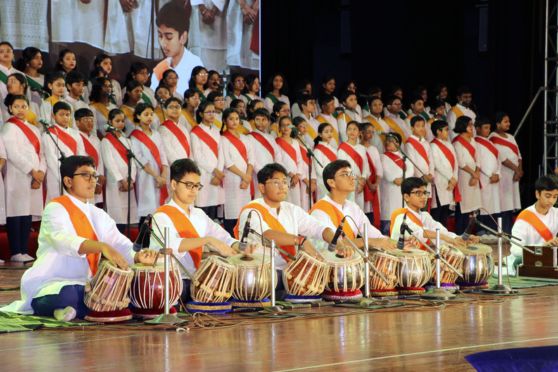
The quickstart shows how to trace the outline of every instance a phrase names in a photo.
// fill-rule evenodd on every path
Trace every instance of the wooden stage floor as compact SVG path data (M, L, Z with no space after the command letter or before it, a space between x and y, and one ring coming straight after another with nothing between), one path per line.
M295 310L323 313L323 317L317 317L268 322L240 320L241 324L218 329L193 329L184 332L138 329L131 327L86 327L79 329L45 330L0 335L1 371L177 371L181 370L258 371L297 371L444 370L461 371L473 369L464 359L465 355L488 350L558 344L558 286L520 290L524 295L505 297L467 297L468 301L451 304L392 311L367 311L336 307L326 307L309 310ZM8 299L5 292L0 303L5 303Z

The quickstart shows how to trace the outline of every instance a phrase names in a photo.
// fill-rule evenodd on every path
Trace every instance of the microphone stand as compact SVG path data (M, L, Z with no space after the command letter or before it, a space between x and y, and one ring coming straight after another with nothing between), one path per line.
M42 124L46 134L48 135L54 144L59 153L59 165L61 165L62 161L66 158L65 154L61 149L57 141L49 130L51 127L46 121L40 120L39 122ZM61 177L60 168L59 170L59 194L63 196L63 181Z
M441 268L440 259L441 261L440 252L440 228L438 227L435 229L436 233L436 242L435 244L436 248L435 252L436 264L436 287L428 291L420 297L426 299L444 300L448 300L456 297L456 295L449 292L446 288L442 288L440 282L441 278Z
M311 186L312 164L312 159L314 159L320 167L323 167L322 163L318 160L314 153L306 144L299 134L297 138L304 148L305 148L307 156L309 160L308 169L308 177L309 183L308 187L309 209L312 207L312 193Z

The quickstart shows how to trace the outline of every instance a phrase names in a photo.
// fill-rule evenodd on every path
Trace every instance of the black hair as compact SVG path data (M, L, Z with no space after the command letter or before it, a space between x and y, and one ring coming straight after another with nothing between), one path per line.
M467 131L467 127L469 123L472 119L469 117L465 115L462 116L456 119L455 125L453 131L458 134L464 133Z
M202 122L203 114L206 108L210 105L214 106L214 103L206 100L206 101L200 103L196 112L196 121L201 124Z
M401 191L402 195L406 195L404 194L410 195L412 191L418 188L422 187L426 187L427 185L426 181L421 178L417 177L409 177L404 179L401 185Z
M18 82L22 85L24 89L23 90L24 94L26 94L28 89L28 83L27 79L23 74L19 72L16 72L11 74L7 77L13 77L18 80Z
M12 50L13 52L14 50L13 46L10 42L6 41L0 41L0 46L5 45L9 46Z
M472 94L472 90L468 87L466 86L462 86L458 88L457 92L457 96L460 96L464 94Z
M197 75L204 70L207 72L207 70L205 67L201 66L195 66L192 70L190 78L188 84L189 88L194 90L197 88L195 82L195 76ZM204 89L206 88L204 85Z
M279 118L279 112L283 106L288 106L285 102L281 101L277 101L273 106L271 117L272 121L276 122Z
M540 177L535 181L535 190L539 192L544 191L551 191L558 190L558 179L556 176L552 175L544 175Z
M318 127L318 133L315 139L314 140L314 146L318 145L320 141L324 141L323 140L321 136L321 133L329 126L333 128L333 127L330 123L326 122L325 123L321 123Z
M91 72L90 73L90 78L92 79L98 77L102 72L101 76L105 76L106 72L102 69L101 64L105 59L110 59L112 62L112 59L108 54L104 53L101 53L97 54L93 62L93 68Z
M288 173L286 169L280 164L276 163L270 163L266 165L257 173L257 180L259 184L264 184L270 179L272 179L275 173L280 173L288 177Z
M426 121L423 116L418 115L411 117L410 123L411 127L414 127L416 123L422 121L422 122L426 122Z
M199 91L198 93L195 89L187 89L184 93L184 102L185 104L187 100L197 94L199 95Z
M63 72L59 71L55 71L48 73L45 77L44 81L44 85L43 89L49 93L52 93L50 87L49 89L48 85L51 84L57 80L61 79L65 81L65 76Z
M142 87L144 86L135 80L131 80L129 81L128 81L125 88L126 88L126 92L123 98L123 102L126 103L127 103L130 97L130 93L135 89L138 87Z
M163 103L163 107L166 109L172 102L175 102L179 104L179 105L183 105L182 104L181 100L176 97L170 97Z
M172 73L174 73L177 77L178 78L179 76L177 72L173 69L167 69L167 70L163 72L162 76L161 81L163 81Z
M201 171L197 165L193 160L186 158L178 159L173 162L170 167L170 180L180 181L184 175L192 173L199 175L201 175Z
M86 108L80 108L74 112L74 119L77 121L85 117L93 117L94 115L92 111L90 109Z
M293 123L292 119L288 116L283 116L279 117L277 124L279 128L280 128L283 121L287 120L291 120L291 124Z
M281 89L280 90L279 94L284 95L288 94L288 88L287 81L285 77L286 76L281 73L274 73L268 80L266 86L266 92L268 93L273 91L273 82L276 77L281 77L283 80L283 84Z
M60 102L55 103L52 109L53 114L57 114L58 111L63 110L69 111L71 113L72 110L70 105L67 103L63 101L58 101Z
M409 104L413 105L416 104L417 100L418 102L419 100L424 102L423 98L421 96L417 95L416 95L414 96L413 96L409 102Z
M384 103L385 103L386 106L391 105L392 105L395 100L400 100L401 102L401 98L397 96L393 95L391 95L387 97Z
M402 138L400 134L395 132L391 132L386 134L386 143L389 138L397 140L399 146L401 146L402 142Z
M309 94L302 94L299 98L297 103L302 107L302 105L308 105L308 101L312 100L316 100L314 99L316 98Z
M108 119L109 123L118 115L122 115L125 116L124 112L120 109L116 108L115 109L111 109L108 115Z
M207 95L206 100L211 102L214 103L216 98L219 97L224 97L222 91L217 90L219 91L213 91Z
M170 88L165 83L161 81L158 85L154 92L156 96L161 89L167 89L169 92L170 94Z
M111 82L109 81L111 80L105 77L99 77L92 79L92 88L89 96L90 102L101 102L103 97L101 96L105 95L109 96L103 91L105 82L107 81Z
M246 103L241 99L233 99L230 104L229 107L232 108L237 109L238 105L241 103Z
M190 17L192 10L190 2L186 2L187 5L184 6L176 2L172 1L163 6L159 9L157 14L156 23L157 27L164 25L168 27L176 30L180 36L185 32L189 32L190 22Z
M448 121L440 120L435 120L431 125L431 130L435 137L437 137L439 131L444 130L442 129L449 126L447 122Z
M495 123L500 123L505 117L509 117L509 115L505 112L500 111L495 114Z
M343 91L340 97L341 102L345 103L347 99L352 95L355 95L353 96L357 97L356 93L348 91Z
M246 87L246 80L242 74L240 73L233 73L226 87L226 90L229 95L232 95L234 91L234 84L236 79L239 78L243 78L244 80L245 86L241 91L241 93L243 93Z
M265 117L269 120L270 120L270 115L267 109L263 108L261 108L254 111L253 116L254 118L258 116Z
M10 108L11 105L17 100L24 100L29 106L29 101L26 95L20 95L8 94L4 100L4 103L7 108L10 115L13 114Z
M77 169L83 166L90 166L95 169L96 168L94 160L89 156L72 155L65 158L61 160L60 167L60 176L63 182L65 177L73 178L75 173ZM67 190L66 185L62 182L65 190Z
M229 128L227 127L226 123L226 120L233 114L237 114L239 117L240 120L240 115L238 111L233 108L228 108L224 110L222 114L222 126L220 132L221 133L222 133ZM242 123L240 123L240 126L242 126Z
M333 96L332 95L324 94L320 96L319 100L320 106L324 106L335 100Z
M259 99L253 99L247 104L246 109L247 115L249 120L253 119L254 118L254 114L256 110L259 110L266 107L264 107L257 109L255 108L257 104L261 103L259 102L263 103L263 101ZM266 108L268 115L270 115L269 111ZM267 117L271 120L270 116Z
M492 124L489 118L485 116L480 116L475 119L475 127L480 127L487 124Z
M445 102L442 102L444 101L437 99L433 99L435 100L432 100L430 105L431 109L432 113L433 112L438 108L440 107L444 107L445 109Z
M145 63L141 62L137 61L139 62L134 62L131 64L124 83L124 86L127 86L129 81L135 80L134 77L136 75L143 70L147 70L149 73L149 68ZM145 85L149 85L147 81Z
M139 117L145 110L150 109L153 111L153 107L147 103L141 102L137 104L134 110L133 119L134 123L138 123L140 122Z
M59 54L58 59L56 63L55 70L60 71L65 71L63 68L63 59L66 55L71 53L75 55L73 56L78 57L77 56L75 52L67 48L63 49L59 52ZM76 63L76 66L74 69L74 71L78 64ZM76 61L77 62L77 58L76 59Z
M22 52L21 58L16 61L15 65L16 69L21 70L19 71L24 71L28 63L35 58L36 55L41 52L38 48L34 47L26 47Z
M351 168L350 163L346 160L338 159L331 162L324 167L322 174L323 178L323 182L328 192L332 190L327 181L327 180L335 178L335 174L342 168Z
M293 126L294 125L296 128L299 125L304 122L307 122L305 118L299 116L292 119ZM307 124L309 124L308 122Z
M349 121L346 125L346 129L351 125L355 125L359 131L360 133L360 124L356 121L354 120Z
M254 83L256 80L257 78L259 81L259 76L256 74L250 74L245 77L245 93L249 93L250 92L250 88Z
M75 83L84 82L84 84L86 80L83 74L75 70L71 70L73 71L68 72L65 77L65 84L71 86L71 84Z

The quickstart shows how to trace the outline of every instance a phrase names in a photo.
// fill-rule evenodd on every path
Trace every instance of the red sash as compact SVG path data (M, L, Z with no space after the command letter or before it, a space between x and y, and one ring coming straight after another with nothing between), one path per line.
M27 138L34 148L36 153L40 160L41 145L41 141L39 137L34 133L32 129L19 119L15 117L8 118L8 122L13 124L17 126L23 133Z
M296 154L296 150L286 141L282 138L278 137L280 138L276 138L276 142L289 156L293 161L296 165L298 162Z
M130 136L135 138L143 144L151 153L159 169L159 173L163 173L163 166L161 156L159 149L154 141L146 134L142 131L137 129L133 130ZM164 204L168 196L168 191L166 186L160 187L160 196L159 201L160 205Z
M454 155L442 142L437 139L435 139L431 142L433 143L438 146L438 147L442 152L444 155L448 160L453 170L457 169L456 168L456 160ZM461 195L457 183L453 190L454 202L458 203L462 200L462 196Z
M55 126L49 128L49 131L53 134L57 136L64 144L67 147L72 151L73 155L77 155L77 143L75 139L70 135L61 129Z
M97 168L99 164L99 156L98 152L93 145L86 136L80 133L80 135L82 138L84 144L84 148L87 154L94 159L95 165Z
M202 129L200 124L192 129L191 133L197 135L201 141L205 143L210 149L213 153L216 158L218 158L218 142L216 142L214 138L203 129Z
M407 140L407 143L412 145L419 154L424 160L426 163L428 167L429 165L429 160L427 151L421 143L413 137L409 137Z
M223 133L223 137L227 138L231 143L237 150L247 165L248 163L248 159L247 150L245 144L237 137L229 131L228 130Z
M522 220L526 222L533 227L546 242L552 240L554 236L548 228L540 219L536 214L528 210L524 210L517 216L517 220Z
M392 160L395 164L403 170L406 170L406 165L402 158L398 155L392 152L388 151L387 151L383 154Z
M272 156L274 160L275 158L275 152L273 147L265 137L259 133L255 132L251 132L250 135L252 135Z
M178 233L181 238L198 238L200 237L198 233L193 225L187 216L183 214L180 210L173 206L169 205L163 205L157 209L156 213L164 213L170 218L174 225ZM199 268L202 258L202 246L195 248L188 251L191 257L193 262L196 269Z
M471 145L471 143L466 140L460 135L456 137L455 137L453 141L451 142L454 143L459 142L469 153L474 160L476 161L476 152L475 148Z
M475 137L475 141L480 144L486 147L494 156L498 161L498 151L496 147L488 140L482 137L477 137L479 136Z
M176 124L171 120L167 120L162 123L162 126L168 129L178 140L184 149L188 157L190 157L191 153L190 146L188 142L188 140L186 136L180 129L177 124Z
M56 202L62 205L68 213L71 222L77 235L88 240L98 241L96 234L89 220L83 211L77 207L67 195L53 198L51 202ZM93 277L97 271L99 262L101 255L100 253L92 253L86 255L87 260Z
M330 162L337 160L337 155L326 146L320 143L315 146L315 150L319 150L320 151L327 157Z
M363 159L361 155L349 144L347 142L343 142L339 147L339 150L342 150L347 153L356 164L359 168L361 175L363 171Z
M364 200L372 203L373 214L374 220L374 224L378 229L380 226L380 205L379 198L377 190L373 191L365 184L364 193ZM377 176L375 167L371 157L367 152L366 154L371 174L368 180L372 183L375 183L377 179Z
M519 149L516 144L513 143L497 135L493 135L495 136L490 137L490 141L495 144L507 147L512 150L515 154L516 156L520 157L519 150Z
M307 151L300 143L299 146L303 161L307 164L305 165L309 165L310 161L309 157L308 156Z
M105 138L108 140L118 153L122 159L127 165L128 163L128 158L127 156L128 150L116 136L115 134L109 133Z

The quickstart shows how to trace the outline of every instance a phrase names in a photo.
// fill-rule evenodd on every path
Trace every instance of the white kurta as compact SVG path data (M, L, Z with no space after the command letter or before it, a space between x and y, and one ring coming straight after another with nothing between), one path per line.
M119 181L128 179L128 167L127 163L119 154L112 144L106 138L101 141L101 152L105 166L106 184L106 202L105 202L107 213L115 220L117 224L127 224L128 199L128 191L119 191ZM136 195L132 188L130 200L130 224L138 223ZM131 172L132 182L136 180L137 168L136 162L132 160L131 165ZM131 141L127 138L121 135L118 140L128 149L131 147Z
M137 198L137 209L138 217L143 217L153 213L160 205L160 199L161 189L156 186L156 182L154 177L148 174L142 169L138 169L135 186ZM160 170L151 151L144 144L134 137L130 137L132 146L132 150L138 159L144 166L148 165L160 176ZM153 130L151 135L144 132L155 144L159 151L161 164L165 167L169 166L161 137L158 132Z
M177 84L177 91L182 94L189 88L188 83L190 79L193 68L197 66L204 66L203 62L199 57L188 50L189 49L184 48L184 54L179 62L175 67L171 66L171 58L169 57L159 63L165 63L169 66L174 70L175 70L179 77ZM159 83L159 79L154 73L151 77L151 89L154 90L158 87Z
M331 162L324 152L318 148L314 148L314 154L316 158L313 160L313 166L315 170L316 174L317 182L317 200L321 199L328 194L323 178L323 169ZM337 148L332 147L331 145L325 142L320 142L320 144L326 146L337 158ZM316 159L321 163L316 162Z
M396 123L397 125L405 135L406 136L402 139L404 143L408 137L412 135L412 132L411 128L404 119L403 119L398 115L393 114L386 110L386 115L385 117L390 119ZM390 132L394 132L395 134L395 131L390 128Z
M418 149L413 146L409 141L405 145L405 151L410 160L414 165L414 172L411 176L417 177L421 177L428 174L434 175L434 164L432 160L432 156L430 146L428 141L424 138L420 138L414 135L409 136L418 142L418 145L422 147L427 155L427 159L424 159L420 154ZM427 185L427 191L432 193L432 187L429 182Z
M108 113L113 109L119 108L117 106L112 103L109 103L107 107L106 115L101 111L99 110L94 106L93 105L90 107L93 113L96 130L102 134L104 137L106 134L106 128L108 124Z
M8 93L7 86L4 82L0 81L0 100L2 104L3 111L7 109L4 105L4 101ZM20 73L24 76L25 76L22 72L12 67L9 69L2 65L0 65L0 72L4 73L7 77L14 73Z
M199 136L195 134L195 130L191 133L192 147L192 158L196 163L200 169L201 173L201 183L205 186L199 192L195 203L197 207L207 207L220 205L224 203L224 196L221 185L211 185L210 182L213 177L214 168L223 172L224 166L224 158L221 144L222 140L218 129L213 124L209 127L203 123L198 126L214 139L218 145L218 156L216 156L206 143L201 140Z
M353 192L348 196L348 200L355 201L360 208L364 209L364 192L357 193L356 190L358 187L358 179L362 177L366 179L370 176L370 171L366 155L366 150L364 146L360 144L357 144L354 146L347 142L346 143L350 146L359 154L362 160L362 169L360 168L352 157L340 147L337 152L338 159L346 160L350 163L352 172L355 174L355 192Z
M65 43L82 42L103 50L104 43L103 40L105 33L103 21L105 9L105 2L99 1L93 1L86 3L79 1L66 2L66 1L55 0L50 2L51 7L50 12L51 16L51 20L50 24L51 28L50 33L52 42L60 42Z
M477 137L475 138L478 154L478 158L482 160L480 164L481 171L480 180L482 187L481 191L482 205L490 214L496 214L501 212L500 201L501 196L500 193L500 182L491 184L489 178L494 174L501 175L500 156L496 157L494 155L484 144L480 138L480 142ZM488 139L483 139L489 143L488 146L493 146ZM486 215L485 211L481 209L481 214Z
M262 132L256 129L252 133L257 133L264 137L265 141L268 143L268 147L272 149L273 153L268 150L261 142L255 138L255 135L251 134L248 137L251 141L255 156L254 157L254 165L253 163L254 171L253 180L254 184L255 198L260 197L261 195L257 186L257 173L266 165L275 162L279 150L274 138L270 134Z
M406 209L408 214L412 214L418 218L422 222L422 226L418 225L408 216L405 221L407 225L413 232L413 236L415 237L423 243L426 244L428 239L424 237L424 231L435 232L436 228L440 228L440 234L448 236L451 238L456 238L457 236L455 233L448 231L446 227L437 221L426 211L422 211L416 212L407 207ZM391 225L391 239L398 240L400 236L400 229L405 213L402 213L395 218L393 227ZM405 236L408 237L407 233Z
M518 210L521 209L521 205L519 187L519 182L513 182L514 171L507 167L502 165L501 166L501 178L499 183L500 193L500 204L502 212ZM517 148L520 155L516 155L509 147L494 143L499 152L500 160L502 162L508 160L517 166L522 157L518 146ZM494 132L488 138L499 137L503 140L507 141L517 146L517 142L513 136L507 133L505 139Z
M170 165L175 161L179 159L190 158L192 150L190 135L187 129L184 125L177 124L173 122L172 125L176 125L178 128L184 135L187 140L187 145L190 150L190 153L187 153L183 143L181 143L177 137L168 129L164 126L159 127L159 133L161 137L166 156L169 164Z
M372 145L365 148L368 156L372 162L376 173L376 177L383 178L383 169L380 154L378 150L375 146ZM373 212L373 208L372 201L365 201L364 207L363 209L365 213L369 213ZM381 201L381 188L379 183L377 188L378 200ZM371 174L372 172L371 168L370 170ZM381 211L381 206L380 209Z
M470 109L465 107L459 103L447 113L447 120L449 127L450 138L453 139L458 135L452 130L455 128L455 124L457 119L462 114L458 114L458 110L464 115L470 117L474 123L476 119L476 113Z
M31 188L32 177L30 173L33 170L47 171L47 167L43 149L41 145L40 158L37 154L34 147L30 142L22 131L15 125L7 122L2 129L2 136L6 150L7 160L5 176L6 197L6 213L7 217L27 216L41 216L43 209L43 192L42 187L36 190ZM36 136L40 143L41 136L38 128L28 123L25 123L33 132Z
M243 19L243 15L238 1L230 1L227 8L226 31L227 42L226 65L239 66L247 69L256 70L260 70L260 59L259 55L253 52L250 48L254 24L249 25L244 23ZM248 6L252 6L254 0L247 0L246 3Z
M453 143L457 157L457 161L459 165L458 180L458 184L462 199L460 205L462 214L468 213L477 210L482 206L481 193L479 185L473 186L469 186L469 182L471 178L471 175L463 170L461 169L465 166L469 166L472 170L480 166L477 147L475 141L471 141L469 144L475 148L475 157L474 159L466 148L465 148L458 142Z
M3 172L0 172L0 225L4 225L6 222L6 197ZM7 155L5 146L2 137L0 137L0 159L7 160ZM5 164L4 167L5 169Z
M176 208L187 217L200 237L213 237L221 241L230 246L238 241L230 236L228 232L208 217L201 209L190 206L188 211L189 215L172 199L166 204ZM195 273L196 269L190 254L187 251L183 252L179 252L179 248L183 238L181 238L171 218L165 213L158 212L153 215L153 220L152 224L154 229L153 233L163 241L163 234L165 227L169 227L169 243L168 247L172 249L174 254L191 274ZM150 243L150 248L158 250L161 248L157 241L152 237Z
M74 153L55 133L51 133L52 137L45 132L42 135L42 146L44 150L47 165L46 180L46 185L47 193L45 203L48 203L51 199L61 195L60 161L61 155L58 146L66 158L73 155L86 155L84 148L83 141L78 131L71 128L64 128L56 124L55 126L57 130L62 131L71 136L76 141L77 147L77 153Z
M280 101L286 103L290 108L290 102L289 98L285 95L281 95L280 97L274 97L274 101L273 99L269 97L272 93L268 93L265 98L264 101L265 108L271 113L273 113L273 108L275 100L276 101Z
M322 240L323 232L328 226L312 217L308 213L298 206L288 202L281 202L279 210L272 208L266 204L263 198L253 200L253 202L264 206L272 216L278 220L288 234L299 235L318 240ZM259 217L253 214L260 214L257 210L250 208L245 208L239 216L239 233L243 230L245 224L249 213L253 210L250 222L250 227L255 231L262 234L271 229L267 223L263 220L263 216L260 215L261 219L261 224ZM278 255L275 260L277 269L281 270L286 267L286 262L283 257ZM249 235L248 242L260 243L261 239L253 234Z
M520 243L524 246L540 246L546 244L545 240L536 230L536 229L527 222L521 219L516 219L511 232L512 235L520 239ZM543 215L537 212L534 204L525 209L535 214L544 224L549 230L553 236L557 236L558 232L558 208L552 207L546 215ZM510 251L515 257L523 257L523 250L519 247L512 244Z
M339 124L337 119L332 115L327 115L323 113L320 113L316 118L321 125L322 122L326 122L330 124L334 129L338 136L340 141L339 132ZM330 142L330 145L336 147L339 145L339 141L335 140L335 135Z
M21 280L21 299L1 309L1 311L19 312L28 314L32 314L31 302L33 298L58 294L63 287L69 285L84 285L92 277L86 254L79 254L80 245L87 239L78 236L68 213L63 205L53 201L45 207L38 239L38 245L37 258L32 267L25 272ZM106 243L122 254L129 264L133 264L133 257L132 242L117 230L114 220L104 211L88 203L84 203L69 195L72 202L86 215L92 226L99 241Z
M316 172L314 166L314 162L312 158L309 160L313 163L307 164L304 159L306 156L306 149L299 144L299 148L301 153L301 157L302 159L300 171L301 171L301 178L300 183L301 193L300 206L305 210L309 210L310 206L310 200L308 194L308 186L302 180L308 180L309 174L309 168L310 164L312 165L310 176L310 180L316 180ZM312 199L314 195L313 193Z
M228 138L223 135L221 144L224 158L225 178L223 183L223 187L226 194L224 206L224 213L225 219L237 219L240 212L241 208L251 200L250 187L243 189L239 188L242 180L239 176L231 172L228 168L235 166L242 172L246 173L248 165L255 163L255 154L250 139L244 135L240 135L240 139L246 148L247 162L243 158L238 150Z
M211 70L224 71L227 66L226 59L227 37L226 13L224 12L227 0L191 0L192 12L190 19L190 24L188 45L194 54L198 55L201 59L206 67ZM199 6L204 4L207 9L211 9L215 6L218 10L212 24L207 24L203 22Z
M33 46L45 52L49 51L48 12L49 2L45 1L38 2L35 0L2 0L2 10L0 13L0 34L3 40L9 40L15 49L23 49L29 46Z
M291 147L294 151L296 159L291 158L285 150L278 145L278 151L277 155L276 160L279 164L283 165L289 174L296 174L301 180L304 176L303 172L304 170L302 164L303 160L300 151L300 146L296 140L292 140L292 144L286 144ZM301 191L300 182L294 186L290 188L288 194L287 201L296 205L299 206L301 201Z
M340 114L337 119L338 123L340 141L345 143L348 139L346 132L347 124L351 121L355 121L361 123L363 120L361 116L358 112L345 108L344 113Z
M389 221L391 217L391 213L396 209L402 207L402 200L401 187L395 184L394 181L397 178L403 178L403 169L396 164L393 160L384 154L381 154L381 159L383 171L383 177L380 184L381 186L381 199L380 203L381 211L381 221ZM414 173L414 168L408 159L405 162L405 177L408 177L409 175ZM401 152L396 152L395 154L402 158Z
M378 150L380 154L385 152L385 148L384 144L382 140L382 136L392 131L389 126L384 119L380 116L378 117L371 114L371 115L365 118L371 122L376 122L380 128L378 128L373 124L374 131L374 135L371 140L371 144L375 146Z
M457 180L458 178L458 168L457 157L453 145L448 141L439 141L452 153L455 160L455 166L453 169L449 160L435 143L430 144L431 147L432 161L434 165L434 181L435 187L433 188L439 200L440 205L437 205L436 196L433 194L433 207L450 205L455 203L453 192L453 190L447 190L449 180L453 177Z
M87 134L83 132L80 132L80 135L84 144L84 149L86 154L89 155L87 152L86 142L92 145L92 147L96 150L98 157L98 164L96 168L96 171L98 175L104 176L105 172L104 167L101 151L101 142L93 129L91 134ZM95 194L94 203L103 203L103 193L99 194Z

